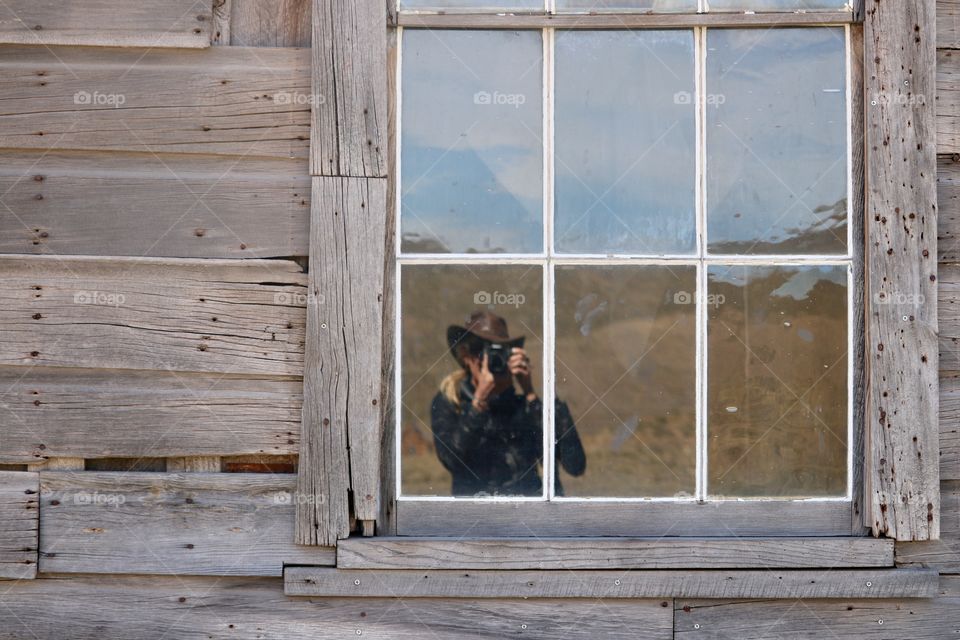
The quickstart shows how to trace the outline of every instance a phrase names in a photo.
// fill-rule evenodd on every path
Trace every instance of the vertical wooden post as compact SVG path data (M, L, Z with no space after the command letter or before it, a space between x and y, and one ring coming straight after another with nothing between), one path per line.
M310 168L313 175L309 267L310 276L305 355L303 420L296 506L296 541L301 544L332 545L349 534L351 517L360 522L363 535L372 535L380 512L382 409L382 342L384 261L387 214L387 38L386 9L383 0L313 0L313 90Z
M936 290L937 256L935 73L935 0L870 0L866 3L864 29L865 60L867 224L867 362L869 381L866 423L867 450L865 476L867 516L874 535L885 535L900 540L938 539L940 512L939 487L937 298Z

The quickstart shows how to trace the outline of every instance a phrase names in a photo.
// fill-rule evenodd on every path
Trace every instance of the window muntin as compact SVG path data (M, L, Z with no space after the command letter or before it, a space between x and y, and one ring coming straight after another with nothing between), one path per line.
M684 343L687 348L684 352L675 354L674 358L682 361L678 367L684 371L694 370L694 430L693 460L687 459L684 464L667 464L682 481L664 481L637 460L633 466L617 461L608 466L602 462L604 450L596 447L584 435L596 432L596 423L582 421L578 413L584 409L571 407L586 449L588 473L598 473L592 487L584 478L570 477L559 471L560 480L564 487L564 496L556 492L555 453L551 447L545 447L544 465L540 473L544 476L543 495L539 497L482 496L487 500L552 500L556 501L599 500L618 500L671 501L770 498L824 500L850 500L850 452L845 443L850 441L851 417L851 396L849 386L852 380L852 364L850 356L852 289L849 285L851 268L850 241L845 242L839 252L823 254L807 250L789 254L758 251L744 255L717 255L710 251L710 219L707 180L710 169L710 135L706 129L711 107L721 112L724 105L710 100L711 79L709 69L711 50L707 44L723 40L711 40L711 33L720 29L698 29L641 33L670 35L686 33L691 35L695 43L694 90L689 106L695 115L695 135L693 154L696 159L694 170L696 199L695 210L696 251L689 256L668 254L664 251L648 253L629 249L619 253L608 248L612 243L600 233L593 252L564 253L557 242L556 205L560 199L562 173L557 167L561 145L557 138L560 134L561 79L563 75L556 66L563 57L560 53L562 39L571 32L543 30L544 46L543 85L537 90L543 90L543 120L544 160L543 211L545 251L503 255L466 252L456 254L412 253L399 246L398 260L400 264L399 350L402 354L399 369L397 394L407 406L408 379L415 380L423 374L417 368L424 366L407 360L405 350L409 341L433 340L434 356L427 366L440 362L446 367L451 362L440 333L428 336L408 334L403 316L407 307L403 301L410 293L406 288L411 284L405 275L432 262L459 264L475 270L481 265L507 265L524 268L527 273L540 274L543 279L542 333L526 332L548 347L542 353L544 386L536 389L543 399L543 422L548 426L543 440L550 443L555 435L550 433L555 415L554 398L571 392L564 385L563 375L570 372L560 360L564 354L563 337L571 334L570 317L577 321L579 299L570 307L558 286L566 280L576 279L576 271L581 271L580 278L591 269L600 270L623 266L632 268L659 267L679 270L683 267L693 270L695 287L673 290L663 287L666 295L674 305L689 304L695 327L692 338ZM786 273L807 268L830 274L819 280L847 293L840 304L836 302L838 296L830 296L831 304L844 306L814 313L809 311L803 322L821 325L812 330L809 326L798 326L789 344L792 350L797 339L806 343L811 336L817 343L817 354L831 354L838 343L844 347L837 362L826 363L831 372L827 391L818 390L816 396L832 404L828 407L818 406L805 410L815 413L829 412L829 420L825 420L835 438L815 438L829 449L826 475L821 480L798 477L796 470L809 460L816 460L812 451L802 454L788 448L792 429L806 437L806 431L821 429L812 415L806 422L791 415L774 429L761 428L762 424L749 424L740 432L774 434L773 445L765 447L752 447L750 451L766 457L754 466L755 472L768 477L767 485L758 487L756 482L739 478L737 474L710 464L711 456L731 455L738 450L736 428L730 430L731 412L725 396L718 396L724 414L715 415L710 396L710 375L727 375L744 378L744 389L764 360L744 348L747 356L741 361L745 366L722 369L723 355L710 364L711 336L717 334L713 324L719 316L711 316L710 305L716 302L716 295L711 293L713 288L731 287L721 274L728 272L727 281L736 280L731 274L741 273L750 282L749 275L761 272L765 269ZM848 36L842 27L804 27L788 31L811 32L808 40L823 41L823 34L839 39L841 46L835 50L833 64L843 69L843 127L836 133L842 140L844 156L840 173L845 179L845 191L850 189L849 125L846 51ZM422 493L411 492L403 463L404 457L412 449L403 445L411 426L400 416L398 427L398 496L402 499L440 499L451 494L448 488L446 492L435 474L431 486ZM590 305L606 302L607 310L616 307L611 302L617 285L600 278L590 284L584 294L586 313L591 312ZM479 287L475 289L465 288L459 296L469 298L479 292L506 295L519 293L510 283L504 283L504 288L492 291L482 278L470 276L471 282ZM769 315L778 305L771 304L751 306L742 324L747 327L774 321L755 317L757 313ZM442 292L431 288L432 309L423 312L436 314L439 324L452 323L463 317L442 317ZM689 419L677 420L684 425L675 438L676 448L689 451ZM624 479L618 491L612 488L609 479L611 468L639 470L632 474L620 472ZM402 35L401 69L405 80L408 63L406 40L414 30L406 29ZM762 351L763 347L781 348L775 339L755 343L748 339L743 342ZM617 427L623 433L629 433L632 423L630 416L620 416L618 411ZM511 326L519 326L513 319L514 310L508 303L494 306L507 316ZM631 309L635 316L656 316L664 309L660 308ZM644 442L637 450L659 455L665 447ZM650 224L637 226L634 231L655 235L662 230ZM786 455L790 457L782 473L777 474L776 455ZM797 90L803 93L815 92L815 87L788 84L784 90ZM408 409L419 413L420 429L429 421L424 420L423 404ZM403 223L405 191L401 188L398 194L402 228ZM829 166L834 160L824 151L822 159L814 157L810 160ZM399 124L401 151L406 142L405 121ZM792 58L797 64L802 64L804 47L800 45ZM768 30L771 40L777 41L779 35L788 29ZM689 469L692 463L694 469L693 493L689 492ZM401 85L402 112L406 114L406 88ZM401 160L399 169L401 185L410 177L403 175L406 168ZM804 397L808 390L798 388L789 398ZM783 401L764 405L767 414L771 407L784 407ZM510 103L491 101L490 107L505 107ZM756 74L758 91L763 88L763 76ZM604 446L625 440L607 437ZM597 350L608 355L612 350L608 344ZM677 107L683 101L671 94L671 100ZM737 288L733 287L729 297L738 300ZM524 322L529 327L537 326L537 318ZM615 39L619 34L615 32L605 32L607 38ZM785 38L785 42L804 42L802 37L797 39ZM713 164L722 166L722 159L715 155ZM843 233L850 233L844 214ZM818 298L803 303L816 307ZM830 145L811 146L815 149L826 150ZM605 320L602 316L593 321L600 325ZM449 33L417 31L431 35ZM443 87L435 83L434 91L442 91ZM478 217L483 216L486 210L478 209ZM835 386L838 375L843 387ZM474 32L479 37L492 32ZM602 388L595 395L603 395L606 390ZM723 30L737 33L750 30ZM815 109L811 117L820 117ZM717 429L709 428L715 420ZM784 60L791 59L791 55L783 55ZM798 188L800 194L810 191ZM748 267L759 271L743 271ZM736 314L732 308L725 313ZM671 408L672 414L682 412ZM588 36L598 32L583 32ZM801 128L809 123L797 123ZM838 427L837 415L842 422ZM656 49L649 53L655 57ZM596 80L602 85L604 78Z
M577 13L620 12L676 13L739 12L786 12L839 11L852 9L850 0L503 0L499 1L483 0L397 0L399 11L454 11L466 13L484 13L513 11L520 12Z

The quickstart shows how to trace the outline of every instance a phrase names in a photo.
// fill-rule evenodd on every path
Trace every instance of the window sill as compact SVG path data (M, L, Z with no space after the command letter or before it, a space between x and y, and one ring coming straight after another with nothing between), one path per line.
M412 570L604 570L735 569L889 568L894 566L894 540L859 537L813 538L788 537L778 538L517 538L452 538L379 537L375 538L352 538L340 541L337 548L337 568L342 569Z

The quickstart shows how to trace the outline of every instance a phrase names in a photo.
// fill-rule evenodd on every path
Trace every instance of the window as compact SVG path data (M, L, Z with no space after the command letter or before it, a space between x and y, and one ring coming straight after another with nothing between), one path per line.
M563 534L568 518L599 518L591 533L666 533L669 527L650 514L669 514L684 522L671 533L698 531L691 509L710 504L714 525L737 522L777 502L776 520L811 513L806 532L849 533L852 474L854 268L850 127L849 31L844 25L783 28L566 29L402 29L400 42L397 273L397 493L400 531L443 530L418 523L434 513L487 515L488 532ZM493 391L479 400L474 366L500 364L498 346L523 349L533 376L494 374ZM560 520L539 527L505 523L515 513L552 514ZM604 530L604 518L613 512L625 522ZM737 9L740 3L710 1L710 9ZM577 7L575 0L557 1L557 10ZM834 1L810 8L838 8Z

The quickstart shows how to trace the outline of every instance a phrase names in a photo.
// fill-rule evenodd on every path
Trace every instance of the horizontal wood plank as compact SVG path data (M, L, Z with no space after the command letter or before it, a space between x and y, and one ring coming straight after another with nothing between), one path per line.
M938 212L938 258L940 262L960 262L960 156L955 160L953 155L939 155L938 159L937 178Z
M388 640L497 640L522 634L523 640L609 640L669 640L672 636L673 610L656 600L632 601L482 600L467 602L462 600L326 599L286 598L280 579L111 576L58 576L18 584L5 591L0 613L0 637L5 639L62 640L129 640L133 638L174 638L178 640L342 640L349 638ZM51 602L56 602L56 615L50 615Z
M231 0L229 41L232 46L262 47L300 47L309 48L311 44L311 0Z
M847 502L739 501L704 503L631 502L575 503L549 502L529 502L515 503L472 501L434 502L430 501L400 500L396 502L397 533L402 536L501 537L571 536L576 537L617 536L697 536L712 535L735 536L841 536L850 534L851 504Z
M258 474L180 473L41 472L40 547L40 568L41 572L269 576L281 576L284 563L334 564L333 548L304 548L293 545L293 476Z
M59 0L55 2L32 0L5 0L0 6L0 44L109 46L142 47L172 47L203 48L211 46L212 0L166 0L156 3L130 2L126 0Z
M3 431L0 440L0 463L35 463L51 457L74 456L85 458L127 457L132 458L258 454L295 455L300 437L300 415L302 407L302 382L297 379L262 379L233 376L107 369L77 369L53 367L24 368L0 366L0 387L4 392L0 415Z
M936 52L936 126L937 138L936 151L940 154L951 154L960 152L960 51L955 50L941 49ZM929 96L920 93L924 100L929 101Z
M849 11L816 11L781 13L728 13L716 12L707 14L685 13L607 13L599 12L559 15L532 13L497 13L475 14L454 11L439 13L424 13L402 12L397 15L397 24L404 27L417 28L517 29L555 28L570 29L639 29L678 28L698 26L719 27L778 27L804 25L845 24L853 22L853 13Z
M64 258L53 256L0 256L0 289L4 303L0 309L0 365L41 365L89 368L135 369L302 376L306 294L306 277L295 262L279 260L212 260Z
M893 567L893 541L868 538L681 538L588 538L574 539L552 538L521 539L511 538L482 539L381 537L361 539L348 538L337 545L337 567L341 569L489 569L493 570L674 569L864 567Z
M937 43L937 48L960 48L960 0L937 0L936 9L936 21Z
M960 630L960 597L950 593L960 587L960 576L942 576L940 582L939 597L921 600L807 600L801 601L764 599L747 601L691 600L681 599L675 600L675 638L695 640L772 640L822 640L829 639L886 640L899 639L922 640L942 640L955 637Z
M941 481L952 480L960 480L960 372L942 372L940 379L940 465Z
M39 474L31 472L0 471L0 579L31 579L36 576L38 556L38 522ZM7 588L0 585L0 592Z
M934 568L944 573L960 573L960 481L942 481L941 490L942 513L941 518L941 536L940 540L921 542L898 542L896 546L896 562L899 566L922 567Z
M303 567L288 567L285 572L285 594L293 596L347 597L392 597L407 598L430 597L497 598L509 597L544 598L836 598L932 597L937 594L938 576L937 571L918 569L776 570L752 570L566 571L466 571L442 570L430 571L396 570L390 571Z
M212 47L206 50L64 48L5 46L0 64L0 147L24 149L126 151L155 153L172 152L289 158L308 158L310 129L310 71L309 50L281 48Z
M307 255L310 191L306 160L171 154L5 150L0 165L0 192L4 206L0 208L0 253L221 258L264 258Z

